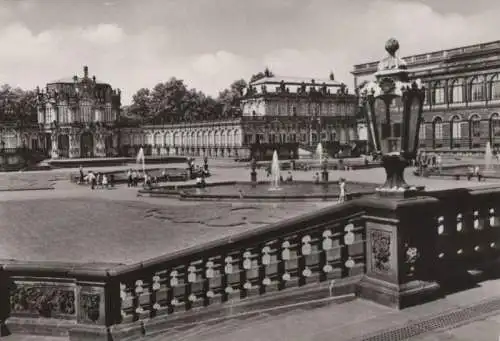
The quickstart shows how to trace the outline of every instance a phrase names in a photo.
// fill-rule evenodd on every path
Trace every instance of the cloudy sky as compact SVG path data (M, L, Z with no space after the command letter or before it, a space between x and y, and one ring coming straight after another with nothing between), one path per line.
M88 65L90 73L122 89L125 105L139 87L150 87L173 76L183 79L189 85L214 96L236 79L246 78L268 66L275 73L281 75L316 77L327 77L331 69L337 78L352 85L351 65L379 59L384 56L383 47L386 39L393 36L400 41L402 55L500 39L500 1L494 0L219 0L0 0L0 82L30 88L44 84L50 80L81 74L83 65Z

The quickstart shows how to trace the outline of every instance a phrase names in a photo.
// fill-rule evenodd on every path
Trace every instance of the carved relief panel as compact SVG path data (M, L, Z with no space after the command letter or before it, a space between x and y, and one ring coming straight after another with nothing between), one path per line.
M68 318L68 316L75 315L76 310L75 305L75 287L70 285L66 285L62 283L52 283L26 282L16 281L10 291L10 307L12 315L20 315L36 317L55 318Z

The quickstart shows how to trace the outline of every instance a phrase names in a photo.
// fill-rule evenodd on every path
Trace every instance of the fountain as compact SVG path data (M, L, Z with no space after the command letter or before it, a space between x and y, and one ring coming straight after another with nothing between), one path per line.
M143 175L145 176L146 172L145 167L145 160L144 151L142 147L139 150L139 151L136 158L136 162L137 164L141 164L142 166Z
M319 161L319 166L321 167L323 163L323 147L321 143L322 142L318 143L315 154Z
M324 182L328 182L328 165L325 158L324 157L324 153L322 144L319 142L316 149L316 154L319 160L319 165L322 170L321 174L323 183Z
M277 150L276 152L276 149L273 154L273 156L271 166L271 185L270 190L280 190L281 188L279 187L280 179L280 167Z
M485 152L485 158L484 162L485 171L491 171L492 169L492 165L493 155L490 142L488 142L486 143Z

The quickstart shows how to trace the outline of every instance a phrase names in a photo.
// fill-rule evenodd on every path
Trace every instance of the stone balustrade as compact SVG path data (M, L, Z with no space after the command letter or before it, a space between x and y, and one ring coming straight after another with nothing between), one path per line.
M132 265L106 264L71 264L3 262L0 273L0 318L4 324L2 331L69 335L71 340L117 340L151 333L195 321L222 317L243 311L255 303L264 298L280 297L273 305L286 304L287 299L280 295L287 293L289 302L329 298L348 292L396 308L402 308L436 298L443 294L443 288L449 281L458 282L469 277L471 269L489 273L500 255L500 190L490 188L473 190L461 189L425 193L420 196L364 197L288 220Z

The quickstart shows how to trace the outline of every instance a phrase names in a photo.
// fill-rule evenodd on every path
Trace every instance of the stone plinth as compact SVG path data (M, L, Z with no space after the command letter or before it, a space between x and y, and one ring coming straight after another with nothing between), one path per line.
M377 195L371 198L361 199L360 206L366 208L366 249L367 265L366 274L360 283L357 292L359 296L381 304L399 309L433 299L439 294L440 286L434 281L433 266L435 248L432 244L435 221L440 200L429 197L382 196Z

